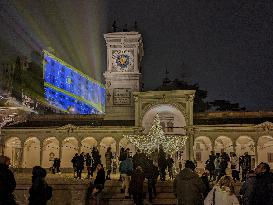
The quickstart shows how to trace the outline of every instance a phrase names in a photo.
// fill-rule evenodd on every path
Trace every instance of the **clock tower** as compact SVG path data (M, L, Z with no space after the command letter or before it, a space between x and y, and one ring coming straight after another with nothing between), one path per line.
M141 35L137 32L115 32L113 33L109 33L104 35L106 43L107 49L107 70L104 74L106 85L106 113L105 120L134 120L134 101L132 93L140 91L141 83L140 63L143 55L143 45Z

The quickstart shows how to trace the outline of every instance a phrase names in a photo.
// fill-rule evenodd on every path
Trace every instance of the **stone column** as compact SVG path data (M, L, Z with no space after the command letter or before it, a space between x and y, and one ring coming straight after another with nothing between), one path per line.
M41 142L40 145L40 165L42 168L43 162L43 142Z
M254 142L254 146L255 158L255 168L258 164L258 159L259 161L258 157L258 153L257 149L258 143L256 142Z
M187 132L188 139L186 143L186 144L188 159L193 160L194 158L193 148L194 144L194 134L193 129L189 130Z
M18 166L19 168L23 168L24 163L23 163L25 159L24 160L25 156L24 157L25 153L25 141L23 141L22 143L21 141L20 148L20 152L18 158L19 158L18 161ZM17 154L16 152L15 154Z
M119 141L115 140L116 142L116 156L119 155Z
M232 139L233 151L235 154L236 152L236 140ZM228 154L229 154L229 153L228 152Z

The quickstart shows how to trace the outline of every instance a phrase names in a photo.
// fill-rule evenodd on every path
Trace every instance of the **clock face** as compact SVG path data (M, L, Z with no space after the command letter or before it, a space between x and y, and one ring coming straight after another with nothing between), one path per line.
M128 71L132 69L133 67L133 60L134 60L133 56L132 51L126 50L115 50L117 51L113 51L112 60L112 64L114 69L118 71Z

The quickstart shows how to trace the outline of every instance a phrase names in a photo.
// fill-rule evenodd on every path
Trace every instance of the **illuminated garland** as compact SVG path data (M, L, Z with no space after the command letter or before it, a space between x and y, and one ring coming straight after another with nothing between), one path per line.
M156 150L158 150L159 146L162 145L164 151L169 154L172 154L182 149L185 145L186 141L188 137L187 136L175 135L172 136L168 135L164 135L164 132L160 123L160 119L158 114L154 117L154 122L147 135L124 135L125 138L139 149L144 152L148 154L150 154Z

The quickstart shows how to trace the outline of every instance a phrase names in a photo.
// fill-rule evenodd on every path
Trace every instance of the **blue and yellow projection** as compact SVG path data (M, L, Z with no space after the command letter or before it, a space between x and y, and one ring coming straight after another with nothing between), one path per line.
M52 54L44 50L43 52L44 56L43 61L44 91L45 89L44 95L49 104L65 112L75 114L104 114L105 110L105 87L100 83L96 81L80 71L56 57Z

